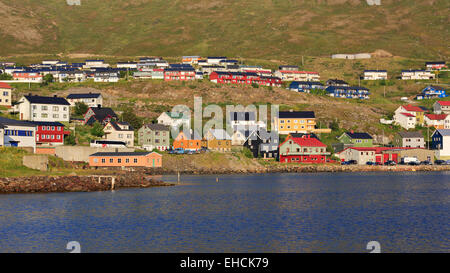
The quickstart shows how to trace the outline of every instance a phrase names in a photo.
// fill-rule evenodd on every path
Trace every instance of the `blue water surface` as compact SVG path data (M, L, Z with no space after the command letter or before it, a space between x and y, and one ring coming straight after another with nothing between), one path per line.
M0 195L0 252L68 252L65 245L70 241L79 241L82 252L368 252L365 247L369 241L380 241L382 252L450 252L449 226L450 206L450 172L430 173L341 173L236 175L219 176L219 183L214 176L182 176L178 186L143 189L125 189L109 192ZM163 176L163 180L176 182L176 176Z

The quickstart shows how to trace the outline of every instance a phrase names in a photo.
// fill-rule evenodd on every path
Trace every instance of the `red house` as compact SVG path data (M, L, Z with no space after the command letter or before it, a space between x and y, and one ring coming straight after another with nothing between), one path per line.
M327 155L331 155L326 151L327 145L323 144L320 140L313 136L309 134L290 134L286 139L279 147L279 161L286 163L327 163Z
M182 81L195 80L195 77L196 73L194 68L186 67L175 67L173 68L166 68L164 71L164 80L167 81Z
M43 78L43 77L39 72L35 71L30 72L28 71L17 71L13 72L13 78L14 80L30 82L35 82L39 83L42 82Z
M57 145L64 145L64 136L70 134L70 131L64 131L64 124L57 122L31 122L36 125L36 144L49 144L50 146Z
M211 73L209 77L210 81L217 83L226 84L243 84L250 85L254 83L259 85L266 86L281 86L282 82L280 78L274 77L261 76L256 73L252 72L222 72L216 71Z

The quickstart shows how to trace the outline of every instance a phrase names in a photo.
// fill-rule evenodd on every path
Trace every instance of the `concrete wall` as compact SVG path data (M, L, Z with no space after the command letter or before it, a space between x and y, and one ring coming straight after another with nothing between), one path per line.
M46 155L25 155L23 158L23 165L29 168L42 171L47 171L48 167L48 156Z
M87 146L55 146L56 152L56 156L61 158L66 161L78 161L89 162L89 155L99 152L114 152L116 148L89 147ZM118 148L118 152L133 152L136 150L132 148Z

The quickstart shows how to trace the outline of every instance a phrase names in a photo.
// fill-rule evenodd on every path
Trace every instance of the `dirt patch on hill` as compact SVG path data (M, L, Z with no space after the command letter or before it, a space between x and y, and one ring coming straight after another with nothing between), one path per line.
M11 7L0 1L0 24L1 26L0 30L4 35L11 36L21 42L32 45L39 45L43 43L43 38L36 27L38 20L35 14L31 11ZM20 44L16 45L20 47Z

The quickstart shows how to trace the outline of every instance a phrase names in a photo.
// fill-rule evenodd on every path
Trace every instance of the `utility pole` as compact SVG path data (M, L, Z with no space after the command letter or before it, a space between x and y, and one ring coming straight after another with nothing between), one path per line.
M386 97L386 86L384 86L384 97Z

